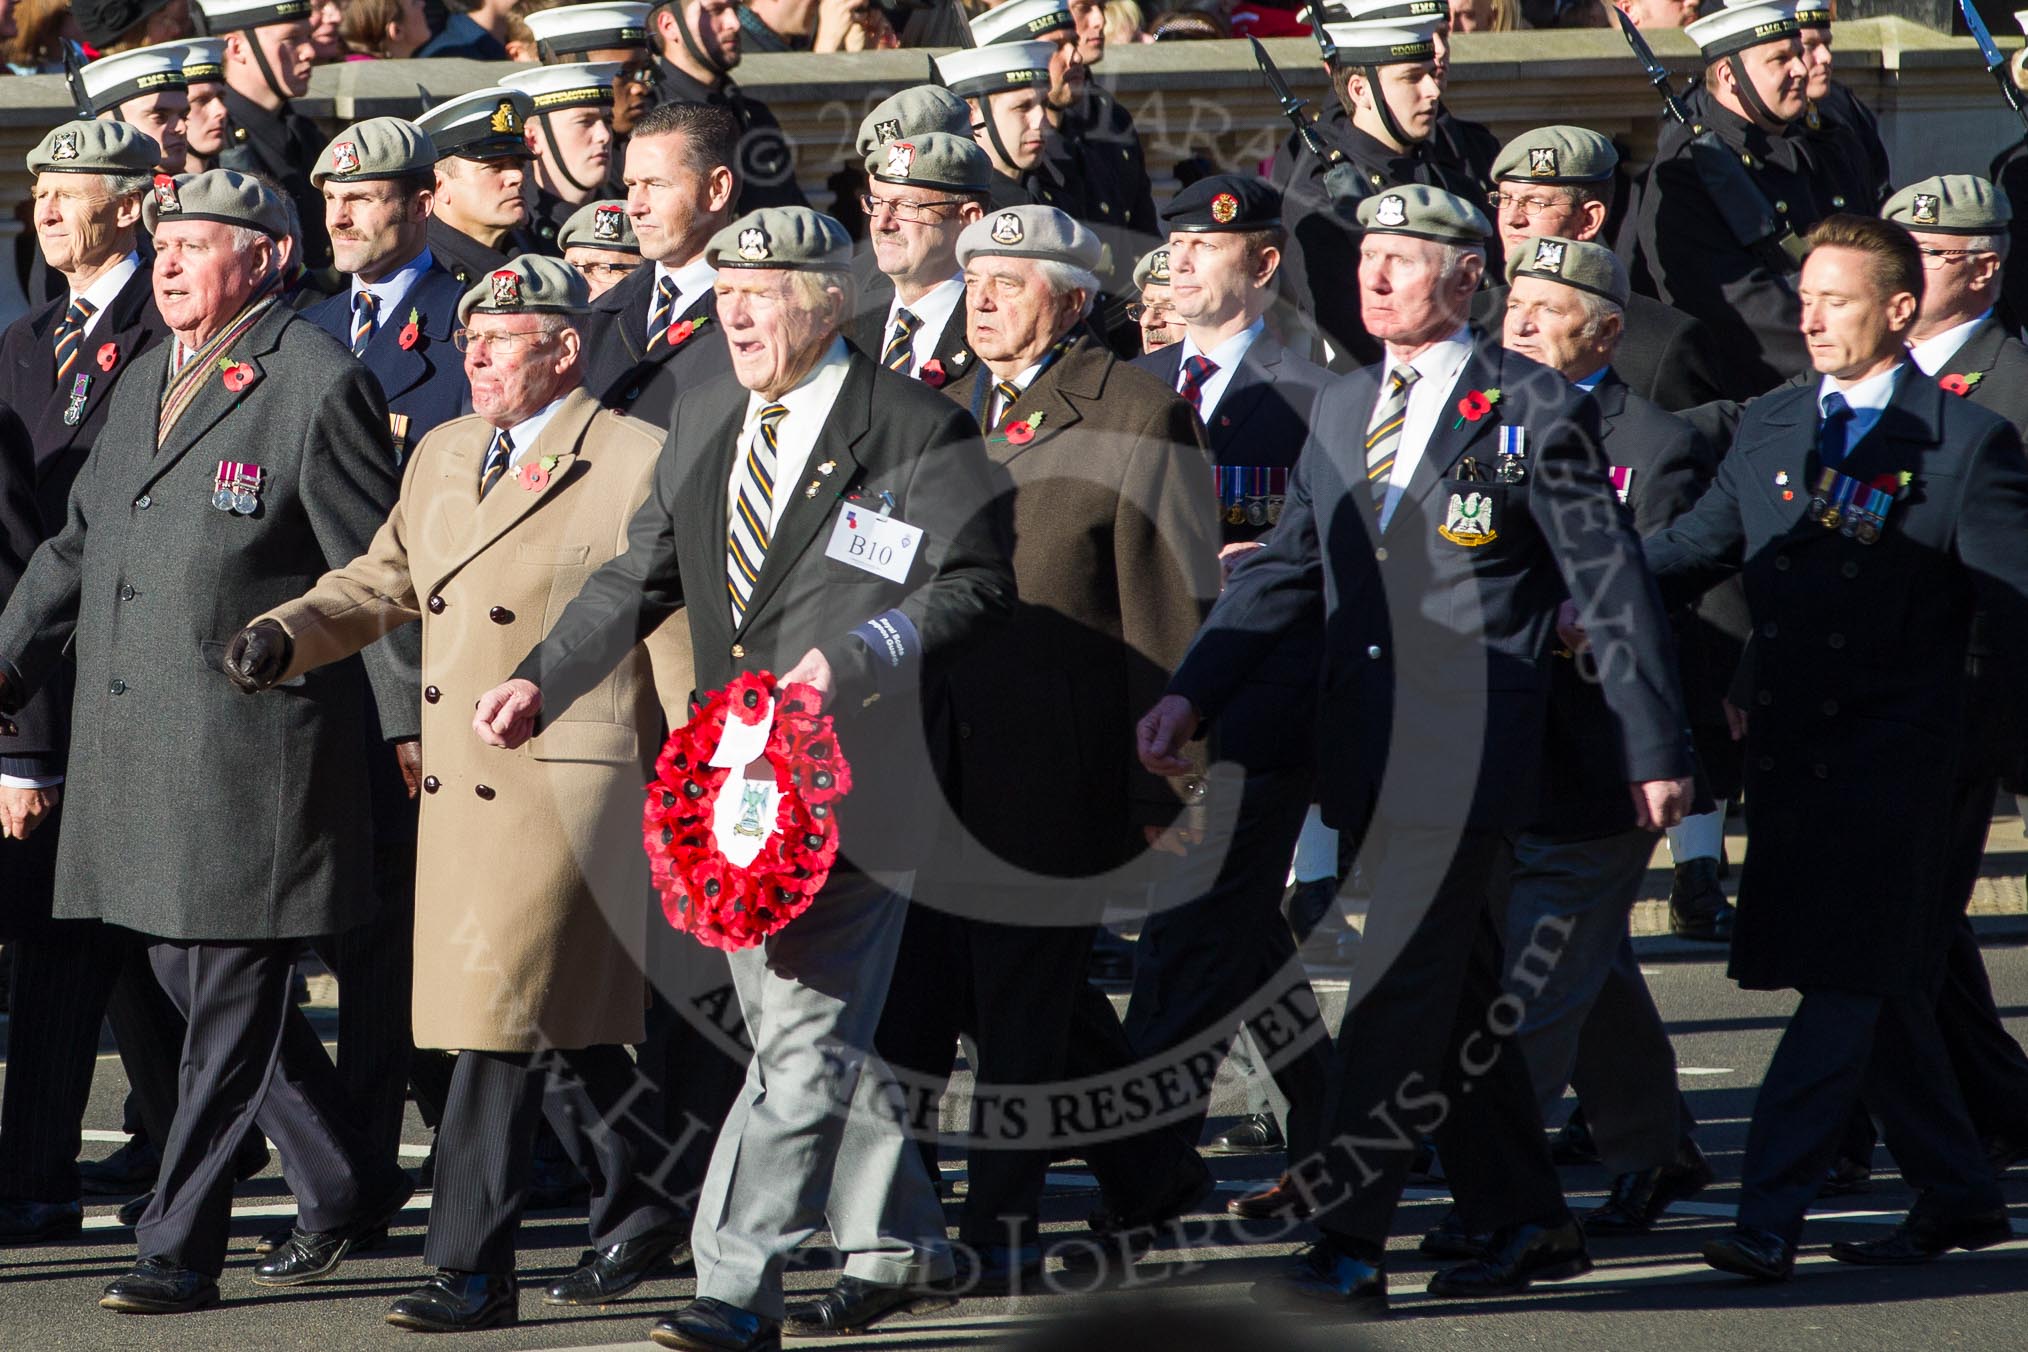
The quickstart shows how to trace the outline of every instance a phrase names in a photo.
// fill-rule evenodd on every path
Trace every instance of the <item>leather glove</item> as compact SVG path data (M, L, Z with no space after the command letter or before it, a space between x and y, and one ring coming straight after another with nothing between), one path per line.
M271 688L287 668L292 652L293 642L279 624L271 620L261 620L237 633L228 644L224 661L225 673L239 689L250 694Z

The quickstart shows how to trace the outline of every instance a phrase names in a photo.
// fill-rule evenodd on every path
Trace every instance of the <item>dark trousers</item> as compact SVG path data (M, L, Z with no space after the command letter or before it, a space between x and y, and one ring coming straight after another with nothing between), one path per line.
M1038 1244L1038 1212L1052 1150L1032 1148L1048 1124L1032 1110L1023 1130L1012 1129L995 1087L1014 1089L1046 1085L1064 1076L1073 1010L1082 990L1095 930L1090 926L1026 926L997 924L948 914L923 903L911 903L875 1042L877 1053L894 1069L945 1084L954 1068L958 1036L970 1036L976 1060L966 1203L959 1236L967 1244L1030 1246ZM921 1143L931 1179L938 1177L935 1140ZM995 1144L1011 1132L1027 1149Z
M546 1116L566 1150L593 1187L590 1215L590 1245L600 1249L660 1232L680 1239L685 1220L655 1185L657 1156L651 1138L630 1110L642 1101L632 1060L617 1046L539 1053L461 1051L457 1057L438 1145L434 1195L424 1257L433 1267L507 1275L515 1270L515 1237L528 1192L537 1121Z
M376 837L373 880L379 904L371 921L318 942L317 947L336 977L339 986L337 1073L349 1109L376 1161L397 1162L414 1049L412 1039L415 845L413 839L382 842Z
M76 1165L104 1019L110 1006L128 1017L115 1019L121 1052L148 1132L158 1142L166 1138L176 1105L175 1066L181 1055L182 1020L162 993L149 966L144 941L129 932L94 920L53 921L8 945L15 959L9 1009L7 1083L0 1105L0 1199L51 1202L78 1201L80 1191Z
M1466 1229L1481 1234L1523 1223L1561 1224L1569 1219L1526 1065L1511 1036L1519 1016L1502 997L1503 945L1492 915L1492 898L1513 864L1505 837L1499 832L1404 825L1375 821L1363 841L1361 857L1373 898L1338 1042L1332 1140L1306 1181L1319 1206L1317 1225L1342 1244L1368 1251L1385 1245L1420 1133L1433 1133Z
M1933 991L1891 996L1810 988L1784 1031L1755 1103L1742 1168L1740 1223L1776 1233L1792 1244L1800 1241L1804 1215L1832 1162L1850 1113L1863 1092L1924 1212L1950 1217L2002 1207L2000 1190L1965 1111L1937 1023Z
M214 1276L221 1270L228 1240L235 1150L255 1123L280 1149L286 1181L298 1202L298 1226L309 1231L337 1230L390 1201L403 1180L391 1162L372 1157L345 1108L335 1071L317 1036L290 996L297 940L240 943L157 941L149 954L163 988L188 1022L179 1068L179 1104L166 1141L155 1196L137 1227L139 1253Z
M1244 782L1237 816L1228 840L1208 840L1193 850L1193 859L1215 864L1215 876L1206 878L1187 864L1182 876L1165 882L1138 941L1133 989L1123 1026L1137 1059L1146 1062L1207 1034L1231 1035L1239 1009L1252 1005L1258 1014L1246 1024L1289 1108L1285 1128L1292 1160L1303 1157L1318 1146L1331 1068L1330 1040L1317 1023L1316 1002L1296 954L1295 938L1279 910L1288 871L1310 800L1315 775L1308 768L1251 774ZM1195 1113L1166 1127L1194 1149L1210 1104L1208 1097L1199 1099ZM1190 896L1180 906L1162 906L1163 897Z

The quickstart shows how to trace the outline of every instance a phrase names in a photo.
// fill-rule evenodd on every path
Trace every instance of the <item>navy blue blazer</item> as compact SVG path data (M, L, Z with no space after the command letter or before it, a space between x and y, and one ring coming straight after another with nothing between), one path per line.
M1323 605L1325 642L1318 732L1320 801L1327 823L1358 830L1376 813L1399 823L1501 829L1523 826L1538 814L1554 617L1566 593L1579 603L1600 653L1604 694L1621 728L1629 782L1686 777L1692 764L1667 622L1628 515L1615 496L1600 445L1598 406L1557 373L1508 351L1477 330L1453 393L1501 394L1476 420L1446 407L1384 533L1379 530L1364 461L1363 437L1379 387L1380 370L1370 367L1329 385L1320 399L1281 520L1262 549L1237 568L1169 687L1214 721L1289 628ZM1465 460L1490 468L1510 428L1520 431L1529 472L1518 484L1466 477Z
M470 389L463 362L450 337L457 326L456 307L465 289L446 270L434 265L419 278L393 315L383 315L361 359L385 396L395 437L398 465L427 432L441 424L471 411ZM305 317L349 347L352 318L350 288L306 310ZM399 338L411 311L417 313L418 339L404 349ZM405 432L400 431L400 417L408 419Z
M671 327L686 321L693 325L692 335L674 344L660 342L652 352L646 350L646 326L654 287L655 267L647 262L593 302L586 329L586 387L603 405L667 430L678 395L732 371L728 343L716 320L715 294L709 289L676 317Z

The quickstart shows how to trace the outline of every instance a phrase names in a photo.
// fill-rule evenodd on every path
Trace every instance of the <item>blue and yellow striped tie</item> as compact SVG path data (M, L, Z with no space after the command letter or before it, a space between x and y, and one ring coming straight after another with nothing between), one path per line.
M362 289L354 297L354 318L351 333L351 350L355 356L362 356L375 331L376 301L374 294L369 290Z
M728 530L727 572L731 617L735 627L742 621L765 560L771 537L773 489L778 463L779 425L788 412L785 406L774 402L760 410L758 428L740 462L735 484Z
M1387 391L1365 440L1365 452L1369 486L1374 495L1376 519L1385 514L1391 475L1401 442L1409 391L1419 374L1413 367L1397 366L1390 373Z
M72 301L56 328L54 336L56 375L59 382L67 379L76 364L85 326L98 307L78 297Z
M665 341L673 316L673 305L677 292L676 285L672 278L666 275L658 280L655 292L655 298L649 313L645 350L651 351Z
M912 337L918 322L912 312L902 307L896 313L890 335L882 356L882 364L888 369L907 375L913 362Z

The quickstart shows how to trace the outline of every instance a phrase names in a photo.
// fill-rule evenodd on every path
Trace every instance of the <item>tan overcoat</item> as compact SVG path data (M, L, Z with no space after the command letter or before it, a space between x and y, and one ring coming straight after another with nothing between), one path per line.
M651 891L640 836L642 797L666 716L683 719L692 681L687 617L664 622L609 676L516 752L486 747L470 731L477 698L508 675L600 564L625 549L627 522L649 491L661 438L655 428L606 410L579 389L568 396L522 462L556 458L545 486L530 491L512 474L479 500L480 469L494 429L475 415L448 422L422 439L408 465L400 500L366 554L325 576L304 597L268 612L294 639L290 677L353 653L393 627L423 621L422 793L415 910L414 1035L418 1047L519 1052L641 1040L645 987L636 959L650 918Z

